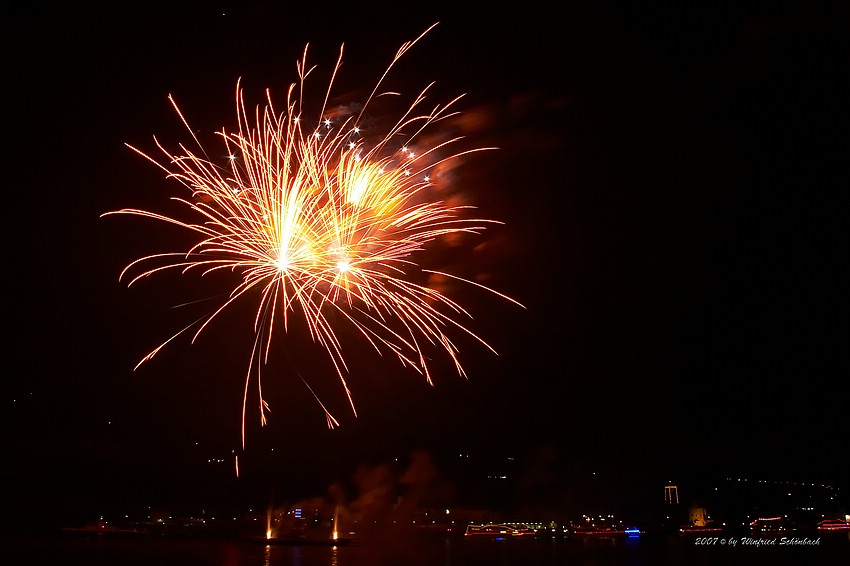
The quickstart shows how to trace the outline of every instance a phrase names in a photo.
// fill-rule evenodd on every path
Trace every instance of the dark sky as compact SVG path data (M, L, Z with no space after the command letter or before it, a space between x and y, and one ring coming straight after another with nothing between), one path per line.
M242 2L194 11L153 6L107 11L65 9L9 16L20 37L6 48L7 232L7 313L3 489L19 508L49 505L83 508L203 500L213 490L223 497L318 490L361 464L406 455L416 449L529 457L546 449L565 484L590 470L659 482L704 473L846 483L847 383L843 225L848 177L848 10L825 2L782 2L756 8L680 8L676 2L589 8L567 3L561 12L513 7L461 11L436 5L370 10L321 6L288 12L273 2ZM178 187L123 144L154 150L153 135L172 147L188 139L166 96L173 93L192 126L207 132L233 124L236 80L257 99L268 88L283 97L305 44L323 73L346 43L339 95L364 96L399 46L435 22L441 23L399 63L396 86L411 95L433 80L441 101L465 93L458 107L469 119L468 144L500 148L467 160L457 174L458 189L486 215L505 222L439 260L464 275L487 275L489 284L523 303L524 310L469 288L449 290L476 315L472 327L499 352L497 356L470 342L460 354L469 376L463 380L438 361L434 388L393 361L354 350L350 383L359 412L353 417L325 365L296 330L281 339L263 385L273 408L269 427L250 426L244 454L239 439L244 379L250 354L250 312L226 318L193 346L181 339L134 373L137 361L187 321L173 305L219 292L207 283L166 277L128 289L117 276L132 259L186 242L184 235L154 221L99 215L124 207L166 210ZM295 369L326 393L341 426L332 432ZM233 450L241 453L242 478L233 480Z

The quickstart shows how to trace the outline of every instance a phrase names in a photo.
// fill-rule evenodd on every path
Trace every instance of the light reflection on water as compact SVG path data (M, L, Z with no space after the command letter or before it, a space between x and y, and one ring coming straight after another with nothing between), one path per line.
M597 564L616 566L707 566L719 563L746 566L762 564L776 566L807 564L846 566L850 563L850 539L834 537L827 545L805 547L741 548L695 546L691 540L674 537L662 539L589 539L482 540L469 540L455 536L403 537L353 542L344 547L270 545L238 540L182 539L147 537L135 539L93 538L24 539L0 541L0 564L52 564L59 566L82 564L93 566L449 566L550 566Z

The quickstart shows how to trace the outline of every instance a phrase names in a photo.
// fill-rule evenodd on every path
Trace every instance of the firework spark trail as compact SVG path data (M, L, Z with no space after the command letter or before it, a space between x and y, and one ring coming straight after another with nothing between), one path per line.
M470 283L518 305L513 299L477 283L420 267L413 257L442 236L461 233L478 234L494 220L464 218L468 206L449 206L444 200L429 200L430 172L451 159L492 148L480 148L439 157L458 137L414 153L412 149L430 126L456 113L449 111L459 97L426 113L417 114L430 85L424 89L386 134L372 146L366 144L359 127L367 107L375 99L392 92L378 92L392 65L430 29L401 47L356 116L352 114L338 124L323 116L342 60L342 46L314 128L302 117L305 79L315 67L307 68L307 47L297 66L299 81L288 89L285 112L277 113L268 90L264 108L248 113L239 80L236 89L237 132L218 131L230 158L226 168L212 162L173 98L168 98L199 149L200 155L181 144L174 154L153 138L166 160L162 163L133 146L128 146L190 190L192 198L172 197L191 211L192 222L132 207L106 213L142 216L176 225L196 233L201 238L186 251L154 254L132 261L119 276L130 284L167 270L211 272L229 270L241 275L241 281L229 291L229 296L211 313L180 330L143 358L139 365L155 356L166 344L193 328L192 342L222 312L248 293L260 297L254 322L255 339L245 383L242 426L243 447L245 440L245 411L251 377L256 374L262 425L269 408L263 397L259 369L267 360L276 323L287 332L292 313L302 314L312 339L326 350L356 416L355 402L345 378L348 369L334 324L347 323L378 352L388 351L433 383L424 351L426 344L445 350L461 376L465 374L449 329L459 330L493 349L456 319L472 318L465 309L435 289L414 282L415 274L435 274ZM339 424L302 377L324 412L330 429Z

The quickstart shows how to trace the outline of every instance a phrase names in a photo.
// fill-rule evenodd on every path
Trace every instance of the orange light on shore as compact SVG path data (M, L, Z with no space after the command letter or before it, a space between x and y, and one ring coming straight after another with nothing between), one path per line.
M339 538L338 524L339 522L339 505L336 505L334 511L332 528L332 532L331 536L333 541L337 541Z

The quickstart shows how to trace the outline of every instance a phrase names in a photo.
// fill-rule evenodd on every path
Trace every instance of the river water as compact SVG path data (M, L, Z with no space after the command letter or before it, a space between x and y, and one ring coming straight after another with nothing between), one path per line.
M381 539L358 540L342 547L267 545L261 542L237 539L176 538L143 536L133 537L29 537L0 540L0 562L9 566L28 565L75 566L311 566L515 566L584 565L630 566L775 565L850 566L850 535L843 533L819 538L817 543L780 544L778 540L774 543L757 544L740 537L730 537L712 544L698 544L695 538L664 536L610 539L564 538L545 538L493 540L471 540L455 535L417 533Z

